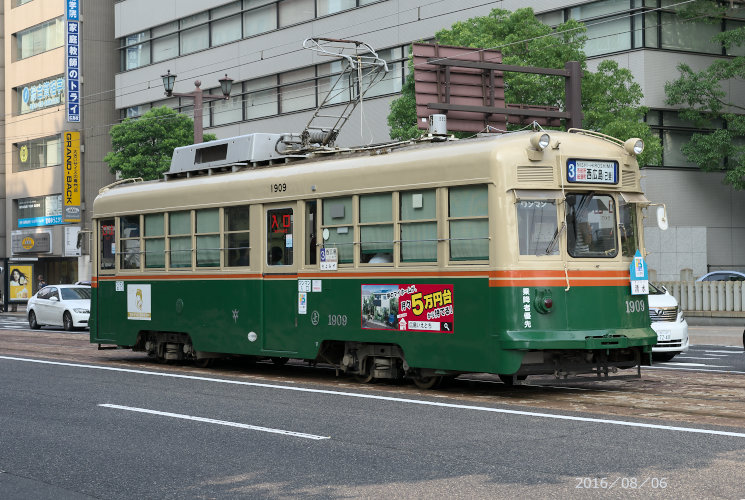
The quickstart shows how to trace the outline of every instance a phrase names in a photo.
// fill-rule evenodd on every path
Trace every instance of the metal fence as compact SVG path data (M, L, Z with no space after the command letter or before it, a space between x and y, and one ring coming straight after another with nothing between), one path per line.
M739 312L745 311L745 287L741 281L713 281L709 282L687 281L674 281L670 282L659 282L659 284L665 286L671 295L677 299L681 308L688 311L716 311Z

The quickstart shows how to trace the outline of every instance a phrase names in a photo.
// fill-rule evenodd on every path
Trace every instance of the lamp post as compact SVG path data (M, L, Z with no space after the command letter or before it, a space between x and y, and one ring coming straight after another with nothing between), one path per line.
M194 144L203 143L203 115L202 110L204 101L210 101L225 100L229 99L232 88L233 79L229 78L226 73L225 77L219 80L222 93L222 97L208 95L204 95L201 87L201 83L198 79L194 82L195 88L192 92L186 93L178 93L172 92L177 75L173 74L168 70L166 74L161 75L165 91L165 95L169 97L173 96L193 98L194 104Z

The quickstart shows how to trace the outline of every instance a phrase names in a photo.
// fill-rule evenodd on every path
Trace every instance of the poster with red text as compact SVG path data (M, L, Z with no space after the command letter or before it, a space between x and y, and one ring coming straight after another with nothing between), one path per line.
M432 285L428 284L406 285L362 285L362 329L389 330L447 333L454 333L454 304L453 285Z

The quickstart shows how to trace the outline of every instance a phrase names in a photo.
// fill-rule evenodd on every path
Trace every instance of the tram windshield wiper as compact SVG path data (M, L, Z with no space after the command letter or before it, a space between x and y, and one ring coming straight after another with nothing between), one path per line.
M561 227L556 230L554 235L552 239L549 243L545 250L545 255L549 255L557 244L559 240L561 235L566 229L566 222L562 221Z

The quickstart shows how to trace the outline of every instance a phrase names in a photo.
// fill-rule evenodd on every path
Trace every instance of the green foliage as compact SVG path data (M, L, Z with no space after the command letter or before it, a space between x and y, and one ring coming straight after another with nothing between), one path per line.
M193 144L193 121L187 116L178 113L170 108L164 106L152 109L137 119L127 119L111 128L110 132L113 150L104 157L112 173L120 173L122 178L141 177L146 180L158 179L169 169L171 158L174 148ZM216 140L215 134L204 134L204 141Z
M679 114L682 119L689 121L697 128L710 130L693 134L691 140L680 149L687 159L705 171L725 171L724 182L739 190L745 189L745 116L736 113L745 111L743 106L729 97L729 93L745 76L745 58L737 57L730 59L717 59L707 68L696 72L687 64L679 64L680 77L665 84L666 104L680 107ZM726 6L707 0L699 0L678 13L682 18L697 21L705 20L718 23L727 10ZM741 45L745 40L745 26L717 34L714 39L728 48ZM726 128L721 127L726 122Z
M583 69L582 106L584 117L583 127L620 138L639 137L645 141L646 151L639 159L640 165L660 162L661 146L658 138L652 135L647 125L641 121L647 109L640 106L642 97L641 87L633 81L631 73L610 61L602 62L595 74L587 70L583 48L586 38L584 25L572 19L553 29L537 20L531 8L523 8L512 12L495 8L488 16L478 17L455 23L451 28L437 32L435 38L439 44L501 50L504 64L553 68L564 68L567 61L578 61ZM563 78L510 72L504 75L506 102L565 107L565 83ZM402 90L402 96L392 102L388 120L391 138L401 140L418 137L420 133L416 126L416 117L413 69L410 61L409 76Z

